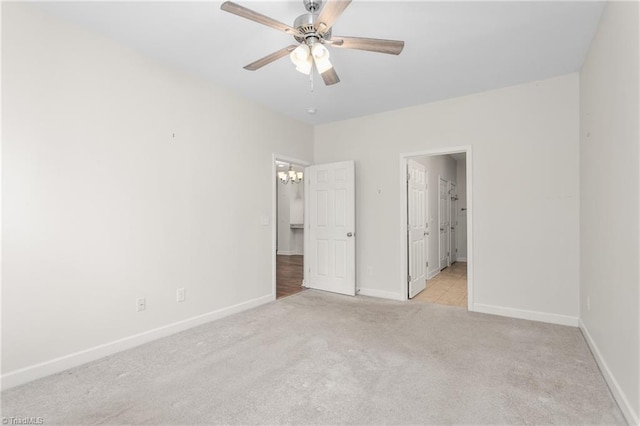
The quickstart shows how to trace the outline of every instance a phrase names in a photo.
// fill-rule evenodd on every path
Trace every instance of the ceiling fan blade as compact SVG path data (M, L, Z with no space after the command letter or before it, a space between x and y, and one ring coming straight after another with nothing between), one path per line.
M389 40L383 39L377 39L357 37L352 37L332 36L333 46L340 48L354 49L382 53L398 55L402 52L404 45L404 41ZM337 43L342 39L342 43Z
M242 67L247 70L254 71L279 59L287 55L295 49L298 45L291 45L284 48L262 58L245 66L246 67Z
M329 40L323 39L321 41L322 44L326 44L334 46L340 46L344 43L342 39L333 39Z
M351 0L327 0L320 13L314 25L317 31L321 34L326 33L333 25L335 21L351 3Z
M329 86L337 83L341 81L340 80L334 68L335 67L333 67L321 74L322 77L325 84L325 85Z
M225 1L221 6L221 10L228 12L253 21L287 33L293 35L298 34L299 31L290 26L266 16L252 10L239 5L230 1Z

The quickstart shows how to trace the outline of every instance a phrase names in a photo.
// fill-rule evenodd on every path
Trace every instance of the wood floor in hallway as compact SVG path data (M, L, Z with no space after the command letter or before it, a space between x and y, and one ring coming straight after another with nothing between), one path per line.
M433 278L427 281L427 285L426 289L412 299L433 303L461 307L466 309L468 304L467 293L467 262L456 262L446 268Z
M303 278L303 255L277 255L276 264L276 298L286 297L300 292L304 290L302 286Z

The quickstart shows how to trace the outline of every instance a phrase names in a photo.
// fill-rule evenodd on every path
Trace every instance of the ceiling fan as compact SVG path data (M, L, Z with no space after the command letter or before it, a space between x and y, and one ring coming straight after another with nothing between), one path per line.
M284 32L293 36L298 43L288 46L247 65L243 68L254 71L283 57L289 55L297 70L307 75L311 73L314 64L326 85L337 84L340 80L329 59L330 54L325 45L338 48L355 49L381 53L399 55L405 46L403 41L354 37L333 36L331 31L334 23L352 1L350 0L302 0L308 13L302 15L295 19L293 27L227 0L221 6L222 10Z

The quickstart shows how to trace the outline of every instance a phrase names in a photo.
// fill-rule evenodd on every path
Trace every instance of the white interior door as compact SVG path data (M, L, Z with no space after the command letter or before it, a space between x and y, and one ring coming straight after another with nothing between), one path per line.
M356 292L355 273L355 169L353 160L343 162L311 166L305 169L305 204L308 208L307 220L308 230L305 234L305 287L345 294L354 296Z
M427 219L427 191L426 172L424 166L412 160L408 160L407 171L407 198L408 246L409 260L408 268L409 298L412 298L426 288L427 268L427 228L428 224Z
M457 253L458 249L457 238L457 230L458 220L457 216L458 210L458 204L457 187L456 183L451 182L450 187L451 187L450 194L450 235L450 263L457 262Z
M439 226L440 230L439 249L440 269L443 269L449 266L449 246L450 242L449 215L450 217L449 207L450 203L448 181L440 177L439 184Z

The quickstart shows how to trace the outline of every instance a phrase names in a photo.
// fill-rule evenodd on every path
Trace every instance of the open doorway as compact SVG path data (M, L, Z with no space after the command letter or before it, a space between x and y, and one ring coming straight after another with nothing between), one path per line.
M275 292L276 298L285 297L303 291L304 247L304 166L290 161L275 159L276 175L276 212L275 267L276 271L275 284Z
M406 257L405 270L407 298L415 300L460 307L472 310L471 293L470 243L471 237L469 230L470 220L470 147L456 150L416 154L408 154L401 156L401 165L406 171L403 175L403 191L406 195L402 201L403 216L406 221L406 226L403 230L403 253Z

